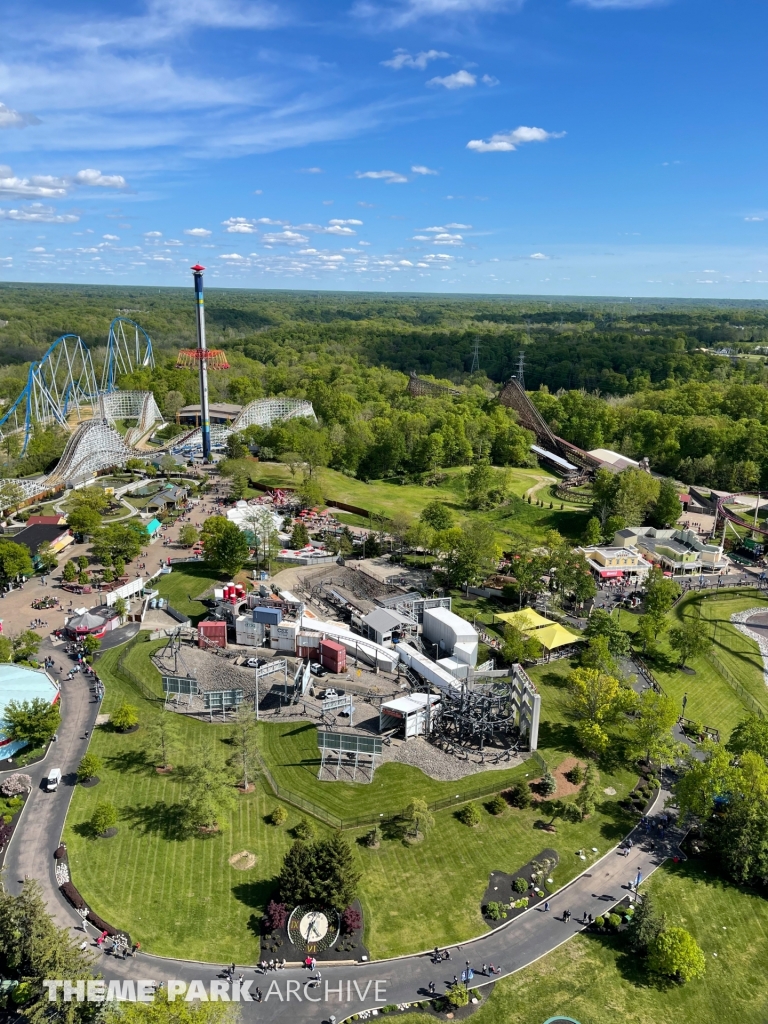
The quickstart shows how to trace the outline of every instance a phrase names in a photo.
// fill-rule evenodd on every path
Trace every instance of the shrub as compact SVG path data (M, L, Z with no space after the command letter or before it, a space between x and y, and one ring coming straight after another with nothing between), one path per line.
M603 928L605 925L605 918L602 916L596 916L594 923L597 928Z
M124 732L132 728L137 725L139 721L138 708L124 701L123 701L111 715L110 722L113 727L119 731Z
M66 846L62 845L58 847L54 853L54 859L61 859L65 856L66 852Z
M277 805L268 817L269 823L275 826L282 826L287 819L288 815L286 809L281 805Z
M457 814L458 819L467 826L472 827L479 825L481 818L480 813L476 804L471 802L460 809Z
M450 1005L455 1008L466 1006L469 1001L469 994L466 985L462 983L452 984L447 990L445 998Z
M381 828L377 825L367 834L365 842L367 847L374 848L380 845L381 839Z
M506 802L501 795L496 795L487 803L487 808L490 813L494 815L499 815L503 813L506 808Z
M529 903L529 897L525 896L519 899L515 900L512 906L516 909L523 909L528 907Z
M516 892L522 894L528 891L528 883L525 878L519 877L513 881L512 885L512 889Z
M94 832L99 835L116 826L118 818L115 806L109 802L103 801L98 803L91 819L91 826Z
M93 912L89 911L87 919L94 927L100 931L107 931L108 936L113 936L118 934L118 930Z
M296 825L293 830L294 837L303 841L310 841L314 839L316 835L316 829L313 823L306 818L302 818Z
M345 909L342 915L341 924L343 934L351 934L362 927L362 916L358 910L350 906Z
M83 909L86 905L84 900L72 882L64 882L60 887L60 889L63 894L75 909Z
M621 924L621 918L617 913L612 913L608 915L607 920L608 926L614 929L618 929Z
M485 908L485 915L491 920L496 921L506 919L506 909L503 903L496 901L490 901Z
M524 809L530 806L532 802L532 797L529 786L525 781L518 781L509 789L504 792L503 795L507 801L513 806Z
M707 967L703 952L691 934L685 928L673 927L659 933L649 946L648 965L651 973L671 977L682 983L703 976Z
M557 783L551 772L547 771L542 777L539 783L540 791L546 796L550 796L556 791Z
M575 785L581 784L584 780L584 768L579 764L575 764L569 771L566 776L569 782Z
M287 907L282 903L271 900L267 906L265 916L265 922L269 931L272 931L281 928L285 925L288 915Z
M77 771L77 775L78 781L83 782L87 781L95 777L103 769L103 762L98 756L92 753L86 753L79 764Z
M20 795L31 790L32 782L30 775L16 773L11 775L0 783L0 793L6 797L11 797Z

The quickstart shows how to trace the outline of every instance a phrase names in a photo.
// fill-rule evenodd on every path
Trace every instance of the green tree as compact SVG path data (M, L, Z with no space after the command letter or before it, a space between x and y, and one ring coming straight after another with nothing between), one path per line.
M101 640L92 634L87 634L83 640L83 647L86 655L91 656L99 650L101 646Z
M639 695L637 714L633 728L633 737L635 745L648 762L661 763L668 761L676 749L670 732L679 718L677 703L667 695L648 689Z
M646 613L656 616L663 616L667 614L676 600L680 595L681 591L680 586L673 580L664 576L663 570L659 567L654 567L649 572L644 583L644 605Z
M58 559L56 553L51 550L50 543L46 542L38 548L38 564L41 570L46 573L50 573L56 569L58 565Z
M66 978L72 981L92 979L94 958L91 951L79 949L80 940L71 935L69 928L58 928L48 913L41 888L35 879L27 879L18 895L13 895L5 888L0 889L0 974L4 977L29 983L30 1000L17 1010L29 1024L43 1024L54 1021L58 1024L88 1024L97 1020L100 1004L63 1000L60 989L56 1003L51 1003L42 982L46 979Z
M586 764L583 783L575 799L575 805L579 810L582 818L585 818L594 812L596 806L600 796L599 783L599 773L593 761L589 760Z
M105 1004L71 1004L105 1009L104 1024L239 1024L240 1016L237 1004L229 1002L189 1001L180 996L169 1003L166 989L155 992L151 1002L113 1002Z
M63 570L62 577L65 582L73 582L77 579L78 571L74 563L71 560L66 562Z
M306 902L324 903L340 911L353 903L361 875L355 865L351 849L343 835L339 832L310 844L297 840L286 855L278 880L278 886L282 901L291 907Z
M246 473L238 472L233 477L231 487L231 494L234 499L238 501L243 500L246 496L249 481Z
M184 783L185 789L182 806L184 824L189 831L204 829L223 829L223 815L231 808L233 800L232 781L226 769L214 756L211 750L202 750L184 770Z
M462 823L470 827L475 827L479 825L481 820L481 816L477 804L473 802L469 802L459 809L457 816Z
M130 524L120 523L113 523L98 530L94 535L92 550L94 558L103 565L112 565L119 558L129 562L139 555L143 545L147 543L149 538L145 527L136 520L131 520Z
M33 630L25 630L12 638L13 657L15 662L25 661L29 661L35 657L43 638Z
M579 660L582 667L593 668L609 675L616 675L618 670L616 659L611 655L608 638L603 635L597 635L590 639L586 647L582 648Z
M8 663L12 661L13 655L13 647L11 639L4 635L0 635L0 663Z
M138 708L123 700L118 707L112 713L110 717L110 724L116 729L121 732L125 732L139 724L139 719Z
M472 585L485 579L489 573L496 569L500 553L500 549L493 527L488 523L481 520L469 521L464 529L461 540L445 561L445 568L452 583L459 586L465 583Z
M491 502L490 496L496 480L496 475L493 469L487 461L478 461L465 476L465 482L468 506L473 509L480 509L488 506Z
M82 555L78 557L77 563L80 570L84 571L88 569L89 563L88 556Z
M717 746L708 751L705 760L690 759L684 772L675 785L675 792L682 820L687 812L705 820L713 812L716 800L738 789L738 770L731 762L731 756L723 747Z
M243 703L238 709L235 717L231 743L234 749L228 763L237 771L241 787L247 789L255 773L258 762L257 729L257 714Z
M688 619L679 627L670 630L669 638L672 649L676 651L680 658L680 668L684 668L689 658L706 655L711 651L713 644L708 634L706 622L699 619Z
M631 636L621 628L617 620L603 609L595 608L592 612L583 635L589 639L600 636L606 638L610 654L614 657L624 657L629 654L631 647Z
M6 706L3 713L3 731L7 739L26 743L33 748L41 747L48 743L59 727L60 713L58 702L54 705L41 697L23 701L11 700Z
M542 809L544 813L550 815L550 820L548 824L551 826L558 817L569 823L579 823L582 819L582 813L578 807L573 803L558 798L557 800L547 801L542 804Z
M660 633L663 633L666 627L666 614L647 613L639 617L636 635L642 642L642 650L644 654L647 653L652 654L656 652L656 642Z
M446 503L438 500L434 500L424 507L419 517L421 521L436 531L448 530L453 524L454 517L450 509Z
M117 825L118 818L117 809L111 802L106 801L102 801L97 804L91 819L91 828L96 835L101 835Z
M151 757L154 767L169 768L174 749L174 734L171 722L172 716L168 714L161 714L153 718L147 730L146 743L146 748Z
M676 524L682 513L682 505L679 499L679 489L673 480L664 478L661 482L658 496L651 509L650 518L657 527L668 528Z
M693 937L686 929L679 927L671 927L660 933L650 944L648 954L648 967L652 973L672 978L681 983L703 977L707 968L703 951Z
M0 577L6 580L14 580L21 576L29 577L33 575L34 569L29 549L25 546L6 539L0 539Z
M628 930L628 943L631 950L644 956L654 941L666 927L666 916L657 911L655 900L650 892L646 892L639 899Z
M80 585L85 586L89 584L90 580L88 573L85 570L81 570L78 574L77 580Z
M303 478L301 483L297 489L296 495L302 508L312 508L322 506L324 502L321 484L314 478L308 475Z
M103 768L103 761L96 755L89 752L84 755L79 764L77 771L77 777L79 782L86 782L95 777Z
M732 731L726 747L729 752L736 755L742 755L748 751L753 751L768 761L768 720L762 718L755 714L748 714Z
M215 569L231 577L237 574L248 559L250 552L248 542L243 532L233 523L221 516L213 516L205 522L202 533L202 540L206 558Z
M125 561L121 555L117 555L114 559L114 570L116 579L119 579L123 577L125 573Z
M114 609L121 623L123 622L128 611L128 604L126 599L122 597L117 597L114 604Z
M541 643L536 639L535 635L528 635L519 628L513 624L508 624L504 631L504 641L501 654L507 664L521 664L527 661L534 661L542 656L543 650Z
M602 540L602 530L599 518L593 516L588 520L584 536L584 541L586 545L591 546L599 545Z
M308 467L309 476L313 477L315 468L326 466L329 460L329 439L326 431L322 429L313 430L305 429L300 436L296 448L299 454Z
M184 547L189 548L194 546L198 539L198 532L194 526L190 524L186 524L179 530L179 543Z
M608 744L607 727L618 720L621 716L636 709L637 697L630 687L622 685L617 678L591 668L577 668L571 672L568 682L570 693L571 710L577 720L577 730L581 742L589 752L596 755L604 752Z
M293 527L290 541L290 545L293 549L298 550L305 547L310 541L309 534L306 526L303 522L299 521Z
M409 825L409 832L416 838L424 835L431 830L434 824L434 816L429 812L427 802L422 798L414 798L409 804L404 813L404 819Z
M250 453L242 434L236 433L231 433L227 439L225 446L226 455L228 459L238 460L247 458Z
M179 468L175 457L169 454L164 454L159 461L159 467L161 471L165 476L169 476L178 474Z
M445 998L452 1008L460 1008L469 1005L469 992L467 987L463 982L458 982L450 985L447 989Z

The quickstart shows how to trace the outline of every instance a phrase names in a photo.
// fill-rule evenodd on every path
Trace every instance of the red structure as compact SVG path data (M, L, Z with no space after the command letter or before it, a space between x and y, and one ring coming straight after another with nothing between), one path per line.
M222 370L229 369L229 364L224 350L208 349L202 351L195 349L183 349L178 352L176 369L186 369L198 367L200 359L205 359L208 369L213 370Z
M201 621L198 625L198 646L201 648L213 646L223 648L227 648L227 623L220 621Z
M324 668L333 673L340 673L346 671L346 650L344 646L336 642L329 640L321 640L319 645L320 651L320 661Z

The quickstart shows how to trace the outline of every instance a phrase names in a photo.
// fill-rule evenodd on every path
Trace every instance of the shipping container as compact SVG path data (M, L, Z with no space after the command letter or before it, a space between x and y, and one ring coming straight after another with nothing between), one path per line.
M198 624L198 645L201 647L205 646L203 637L220 648L227 648L227 626L226 622L214 621L203 621Z
M264 623L270 625L279 625L282 620L282 610L279 608L258 607L253 610L253 621Z
M319 645L320 651L320 662L329 672L338 673L346 671L346 651L345 647L338 643L328 640L322 640Z

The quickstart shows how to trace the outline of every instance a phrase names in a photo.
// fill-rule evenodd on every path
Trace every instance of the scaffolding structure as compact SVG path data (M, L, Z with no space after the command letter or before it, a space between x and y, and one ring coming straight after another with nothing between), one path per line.
M296 418L307 418L315 420L316 416L311 402L304 400L282 397L272 397L274 398L257 399L246 405L232 423L230 429L234 432L240 431L251 425L270 427L274 422Z
M93 419L81 423L69 439L61 458L52 473L37 483L37 490L48 489L88 479L100 471L125 464L128 459L145 453L139 453L127 444L121 435L104 419Z
M114 319L110 325L107 347L107 353L102 373L101 391L106 394L116 391L116 378L121 375L130 373L137 369L144 368L154 369L155 363L151 339L145 330L133 320L121 316Z

